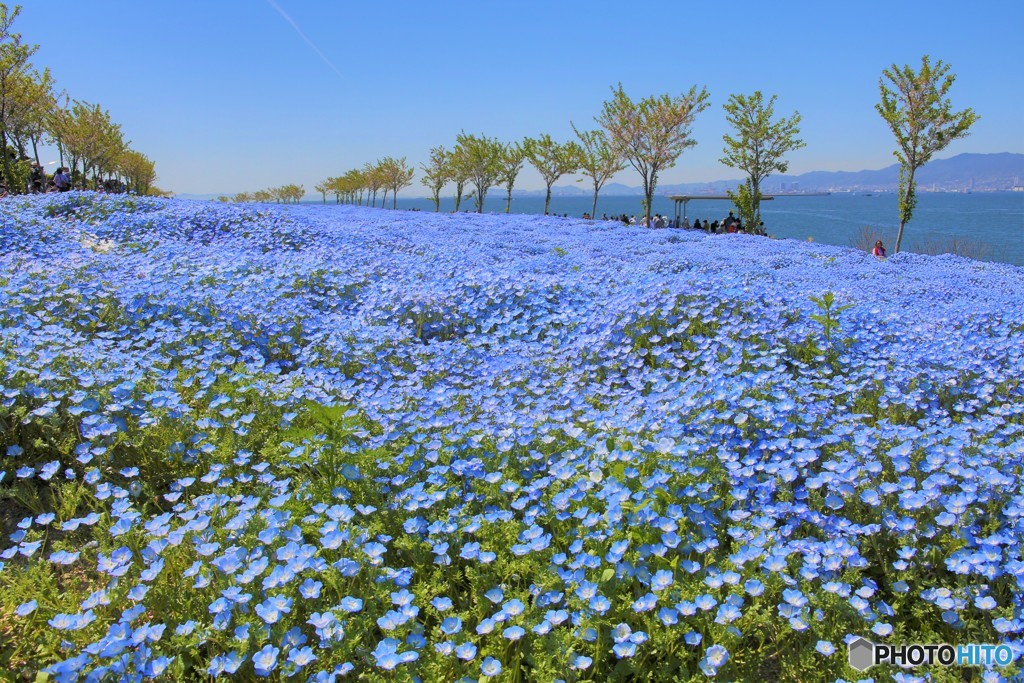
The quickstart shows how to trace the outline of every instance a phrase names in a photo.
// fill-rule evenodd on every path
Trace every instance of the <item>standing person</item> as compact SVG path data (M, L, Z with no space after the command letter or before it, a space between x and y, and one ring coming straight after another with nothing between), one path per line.
M873 249L872 254L877 257L882 258L886 258L886 251L881 240L877 240Z

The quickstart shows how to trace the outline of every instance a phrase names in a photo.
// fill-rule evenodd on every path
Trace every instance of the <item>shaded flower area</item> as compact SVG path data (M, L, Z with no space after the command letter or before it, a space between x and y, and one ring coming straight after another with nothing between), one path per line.
M532 216L440 215L340 207L256 207L68 193L0 202L0 667L28 680L41 670L56 680L195 680L216 677L280 680L857 680L865 677L846 666L846 643L858 636L889 643L997 642L1023 649L1024 270L1012 266L902 253L884 261L844 248L739 235L717 236ZM867 671L879 680L915 680L921 672L881 667ZM993 681L1019 674L1018 664L974 674ZM960 680L965 669L930 670L934 680Z

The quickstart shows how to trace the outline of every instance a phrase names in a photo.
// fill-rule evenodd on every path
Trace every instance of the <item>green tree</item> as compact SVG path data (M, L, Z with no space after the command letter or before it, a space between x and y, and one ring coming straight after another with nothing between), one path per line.
M386 156L379 165L386 198L386 191L390 189L393 196L393 209L397 208L397 192L410 185L415 174L415 170L408 165L405 157L398 159Z
M468 135L463 132L457 136L456 149L460 149L470 182L474 185L477 212L482 214L486 195L489 188L497 184L500 172L504 146L498 140L484 136Z
M330 184L333 179L329 178L313 186L314 190L322 194L322 202L325 206L326 202L326 196L330 188Z
M440 198L440 193L444 185L451 179L450 160L450 153L442 146L430 149L430 161L426 164L421 164L422 172L421 183L431 191L431 199L435 206L435 212L439 212Z
M91 170L95 187L97 187L101 176L113 170L117 160L128 147L122 136L119 125L114 124L108 112L96 105L75 101L68 116L61 119L63 127L58 134L70 159L70 165L75 180L84 182ZM80 162L83 172L79 176L76 170Z
M574 124L571 124L579 140L580 148L582 152L580 171L592 180L594 191L591 218L595 215L599 191L608 180L616 173L624 169L626 164L622 157L618 155L603 130L588 131L579 131Z
M460 211L461 203L465 197L464 193L465 185L470 181L470 173L468 161L465 157L465 150L456 145L451 154L449 160L450 180L455 184L455 212Z
M125 178L128 189L140 195L148 195L156 179L155 166L154 162L145 155L136 151L128 150L122 153L118 163L119 172Z
M564 175L575 173L580 167L581 163L582 151L576 143L571 141L563 144L556 143L547 133L537 139L526 138L523 144L527 158L534 167L540 173L546 184L546 195L544 213L548 214L552 186L558 179Z
M602 112L596 119L608 133L613 149L641 175L643 183L645 215L649 225L653 196L659 172L675 163L685 150L697 144L691 137L691 129L697 115L709 106L707 88L693 86L688 92L674 98L667 95L651 96L635 102L625 93L620 82L618 89L612 88L613 96L603 104Z
M15 177L13 165L9 152L11 141L10 137L19 106L18 96L23 94L25 76L30 69L29 60L38 49L38 45L27 45L22 42L20 33L15 33L11 29L21 10L21 6L16 6L10 11L6 4L0 3L0 153L4 180L13 192L20 188L20 183Z
M497 179L498 183L503 184L507 192L506 201L506 214L510 213L510 207L513 189L517 176L522 169L526 158L526 153L524 148L519 142L504 145Z
M366 163L362 170L362 174L365 185L364 186L368 193L372 193L371 200L371 206L375 207L376 194L381 188L383 184L383 178L379 166L379 162L377 165Z
M893 152L901 164L898 195L900 224L894 251L899 252L906 223L911 219L916 203L915 172L953 141L968 136L970 127L980 118L971 108L955 113L947 94L955 81L949 66L939 60L932 66L929 56L924 55L920 72L907 65L900 67L894 64L884 71L879 81L881 100L876 109L895 135L899 148Z
M785 173L788 169L788 162L782 159L789 152L805 147L805 143L797 137L799 133L800 114L796 111L791 117L774 120L775 95L765 104L761 91L756 91L752 96L732 95L724 106L727 121L736 130L736 136L723 135L725 145L720 163L745 172L747 176L742 204L731 191L730 195L736 204L740 217L749 230L756 231L760 223L761 184L772 172Z
M26 71L13 78L12 97L8 133L20 153L27 156L29 147L36 163L41 163L38 152L38 148L48 134L51 113L56 106L56 97L54 93L54 82L48 68L41 73Z

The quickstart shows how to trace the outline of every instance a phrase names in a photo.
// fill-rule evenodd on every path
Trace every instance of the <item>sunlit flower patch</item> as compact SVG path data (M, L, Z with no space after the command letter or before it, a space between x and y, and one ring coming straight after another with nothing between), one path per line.
M845 644L857 635L881 642L1003 642L1020 654L1024 629L1024 489L1024 270L1006 265L902 254L884 261L843 248L738 235L718 236L530 216L441 215L344 207L256 207L70 193L0 202L0 505L0 661L21 676L44 671L57 680L182 680L210 676L303 680L601 680L641 673L662 680L860 679L846 664ZM991 675L1015 676L1017 664Z

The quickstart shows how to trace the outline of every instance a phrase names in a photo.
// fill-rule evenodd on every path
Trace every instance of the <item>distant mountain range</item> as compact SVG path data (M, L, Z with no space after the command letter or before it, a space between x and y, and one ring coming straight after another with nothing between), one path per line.
M933 160L919 170L916 177L919 191L1006 191L1024 184L1024 154L1010 153L977 154L965 153L950 158ZM763 193L849 191L892 191L897 188L899 175L898 163L881 169L855 171L814 171L798 175L782 175L770 176L762 188ZM676 194L722 194L737 187L741 180L737 178L698 183L659 184L656 189L657 195ZM603 196L626 196L643 195L642 187L609 182L602 190ZM557 185L552 188L553 196L589 196L592 192L589 185L585 182L572 185ZM513 197L529 197L544 196L545 190L514 190ZM219 194L177 194L178 198L195 199L215 199Z
M991 191L1010 190L1024 182L1024 154L1008 153L978 154L965 153L950 158L933 160L920 169L916 176L918 191ZM797 175L775 175L768 178L762 189L766 193L791 192L862 191L891 191L897 189L899 176L899 164L894 164L883 169L855 171L815 171ZM656 190L658 195L675 194L724 194L726 190L734 190L740 182L739 178L697 183L659 184ZM609 183L601 190L604 196L622 196L643 195L642 187L625 185L620 183ZM582 184L554 186L551 194L558 196L588 196L593 192ZM545 190L514 191L513 196L544 196Z

